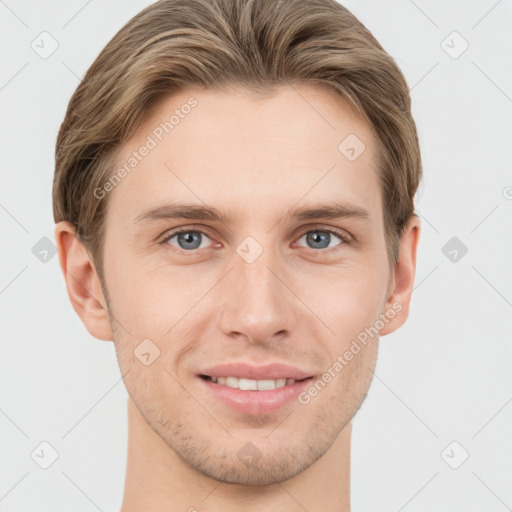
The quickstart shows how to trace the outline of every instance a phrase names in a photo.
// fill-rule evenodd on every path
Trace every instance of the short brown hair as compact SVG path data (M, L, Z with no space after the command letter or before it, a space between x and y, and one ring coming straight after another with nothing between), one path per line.
M113 174L116 154L138 127L148 109L164 97L191 87L241 87L259 94L271 92L276 86L299 82L329 88L346 100L368 121L377 137L378 166L383 202L386 243L389 259L396 263L399 244L405 226L414 212L414 196L422 175L421 157L415 123L412 117L409 91L405 78L395 62L360 21L336 0L160 0L146 8L129 21L110 41L92 64L70 100L57 140L55 172L53 186L53 210L55 222L66 220L74 225L79 238L92 253L98 273L102 276L102 250L105 232L106 200L97 200L93 192Z

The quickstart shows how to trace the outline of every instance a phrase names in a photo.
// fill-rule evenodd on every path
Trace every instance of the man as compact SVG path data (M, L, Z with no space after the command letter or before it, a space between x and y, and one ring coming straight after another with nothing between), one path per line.
M377 357L379 337L397 330L407 319L414 278L420 224L412 203L421 175L421 158L407 85L394 61L356 18L336 1L161 0L138 14L110 41L88 71L71 100L58 137L53 198L59 256L71 302L90 333L98 339L113 340L128 394L129 446L122 511L307 511L342 512L350 510L350 455L351 421L367 395Z

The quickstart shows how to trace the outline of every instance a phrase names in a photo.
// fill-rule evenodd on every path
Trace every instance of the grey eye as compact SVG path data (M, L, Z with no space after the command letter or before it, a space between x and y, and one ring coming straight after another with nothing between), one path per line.
M172 235L167 239L167 243L171 245L176 245L171 243L171 240L176 239L178 243L178 248L184 250L195 250L205 247L201 245L203 237L208 238L205 234L199 231L189 230L176 233Z
M325 230L317 229L319 230L313 230L306 233L299 239L303 239L305 236L308 247L316 249L325 249L330 247L330 242L333 242L332 237L337 238L343 242L343 239L338 235L329 231Z

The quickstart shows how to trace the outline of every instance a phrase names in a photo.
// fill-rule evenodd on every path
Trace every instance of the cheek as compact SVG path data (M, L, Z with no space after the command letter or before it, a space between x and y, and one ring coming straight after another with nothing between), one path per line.
M362 330L375 324L382 310L387 290L387 276L384 272L377 269L372 271L372 267L344 269L330 279L323 282L321 286L316 286L319 291L315 292L317 306L319 314L331 328L338 340L344 343L357 336ZM308 295L312 297L311 290Z
M115 251L111 251L109 261L105 261L105 267L108 277L109 296L111 297L112 309L116 320L130 332L131 338L160 337L170 329L203 294L203 286L198 281L197 274L193 280L190 274L179 269L170 271L168 262L156 267L148 268L141 259L131 258L118 254L117 260Z
M364 399L372 379L378 352L379 335L376 326L378 321L385 292L384 283L378 281L378 276L361 275L355 280L347 280L329 288L330 301L324 303L323 317L333 332L319 340L326 356L324 370L326 379L329 379L329 390L325 396L330 396L326 403L335 406L344 421L353 415Z

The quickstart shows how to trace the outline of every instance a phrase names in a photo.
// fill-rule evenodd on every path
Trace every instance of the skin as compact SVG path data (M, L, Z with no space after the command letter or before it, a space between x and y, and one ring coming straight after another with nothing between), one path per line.
M393 332L406 321L413 286L420 227L418 217L412 217L402 238L397 265L390 264L385 248L382 200L375 163L376 141L371 127L335 94L303 85L279 87L271 97L258 100L240 91L188 90L167 98L154 107L118 157L120 164L140 147L154 128L193 95L199 103L108 195L104 265L105 283L103 289L89 253L76 238L74 228L65 221L55 226L60 260L72 305L93 337L113 341L128 393L129 447L122 511L298 511L349 512L349 490L351 421L367 394L377 357L379 336L375 336L307 405L295 401L270 415L241 414L214 399L196 375L204 367L236 360L258 365L276 361L291 364L320 378L361 332L397 304L402 308L380 330L380 336ZM167 219L134 223L141 212L171 200L213 206L232 217L226 222ZM285 217L295 207L334 201L350 202L368 211L368 218L295 220ZM348 134L356 134L367 148L355 161L349 161L337 148ZM160 356L146 367L133 354L138 345L148 337L160 349ZM248 235L255 239L264 252L250 265L235 250ZM236 455L249 442L262 455L255 466L245 467ZM162 241L165 234L178 227L189 227L189 243L176 237ZM352 236L352 244L321 230L332 227Z

